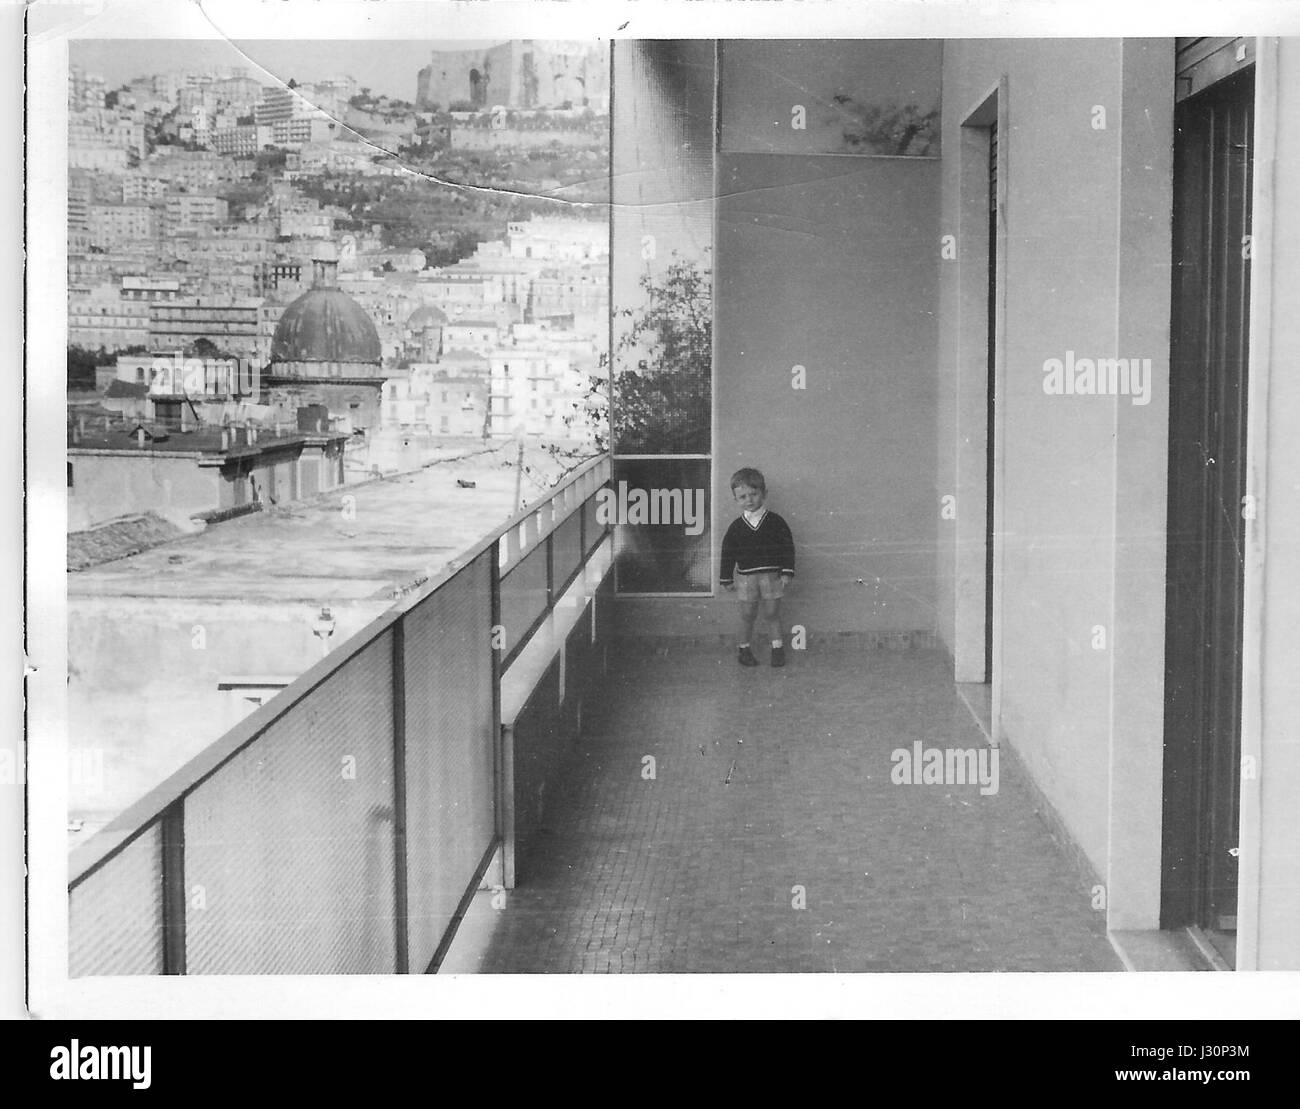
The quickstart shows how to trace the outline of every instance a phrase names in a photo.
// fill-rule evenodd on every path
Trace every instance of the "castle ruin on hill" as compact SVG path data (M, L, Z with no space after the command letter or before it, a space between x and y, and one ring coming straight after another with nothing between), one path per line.
M484 49L433 52L430 64L418 71L416 107L427 110L465 104L486 108L498 105L522 109L531 108L588 107L601 113L609 109L609 60L607 50L598 43L530 40L516 40Z

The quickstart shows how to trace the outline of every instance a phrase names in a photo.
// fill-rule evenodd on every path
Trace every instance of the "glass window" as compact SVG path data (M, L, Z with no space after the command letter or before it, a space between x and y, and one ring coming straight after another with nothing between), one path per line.
M614 97L612 305L614 332L610 363L610 435L618 513L615 520L616 588L619 593L709 593L712 588L709 501L712 460L712 277L716 48L712 40L646 40L615 43L615 69L623 94Z
M724 44L720 99L723 105L720 145L724 153L841 154L872 156L939 157L942 44L939 40L893 40L864 43L850 40L735 40ZM791 127L791 88L799 88L804 126ZM871 52L870 64L864 64L864 50ZM810 85L807 74L817 74L817 81Z

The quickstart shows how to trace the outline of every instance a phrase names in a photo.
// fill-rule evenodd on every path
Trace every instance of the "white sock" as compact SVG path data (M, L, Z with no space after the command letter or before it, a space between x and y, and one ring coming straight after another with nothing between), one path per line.
M779 648L783 647L783 638L776 638L771 641L772 648Z

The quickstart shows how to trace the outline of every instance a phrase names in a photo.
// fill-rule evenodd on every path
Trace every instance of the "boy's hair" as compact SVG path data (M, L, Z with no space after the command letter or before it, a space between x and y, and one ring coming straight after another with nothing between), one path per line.
M730 485L733 494L737 486L744 485L757 489L761 492L766 493L765 480L763 474L755 468L747 467L738 470L731 476Z

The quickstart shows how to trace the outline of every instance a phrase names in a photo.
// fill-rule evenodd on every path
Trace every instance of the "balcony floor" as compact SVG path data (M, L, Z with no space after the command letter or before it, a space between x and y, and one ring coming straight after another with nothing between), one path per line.
M1106 939L1104 915L1090 908L1090 889L1050 836L1014 759L1002 752L998 793L982 797L977 785L900 785L891 783L891 752L919 741L929 747L980 748L985 741L935 651L890 652L835 645L793 653L784 671L766 666L743 671L728 648L686 645L667 649L625 648L615 666L601 715L588 721L547 808L546 827L520 860L519 883L496 918L478 970L488 972L1121 971L1122 966ZM655 779L642 778L645 755L655 758ZM807 908L791 907L801 885Z

